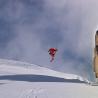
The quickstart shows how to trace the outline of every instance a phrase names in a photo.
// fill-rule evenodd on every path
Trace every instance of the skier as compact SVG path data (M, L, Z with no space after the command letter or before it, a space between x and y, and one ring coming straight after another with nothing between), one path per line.
M49 52L49 53L52 58L50 61L51 63L54 59L55 55L57 51L57 49L55 48L50 48L48 52Z

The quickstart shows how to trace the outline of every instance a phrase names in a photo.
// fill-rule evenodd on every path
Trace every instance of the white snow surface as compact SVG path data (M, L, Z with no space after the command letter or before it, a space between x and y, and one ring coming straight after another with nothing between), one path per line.
M12 74L30 74L41 75L50 76L62 78L67 79L79 79L81 81L86 81L87 83L88 80L83 78L80 76L72 74L67 74L60 72L56 72L58 71L51 70L47 68L41 67L37 65L27 63L16 61L6 60L0 59L0 75L9 74L9 75Z
M98 98L98 86L91 86L84 83L80 83L68 82L58 82L38 81L32 81L23 79L23 76L28 77L30 77L26 79L28 79L33 78L33 77L30 76L37 75L39 76L34 77L35 78L39 78L40 74L42 76L49 76L63 78L67 80L77 79L81 81L85 81L88 82L87 80L77 75L72 74L68 74L55 71L51 70L47 68L41 67L37 65L21 62L8 60L4 60L0 59L0 98ZM52 79L51 77L50 79Z

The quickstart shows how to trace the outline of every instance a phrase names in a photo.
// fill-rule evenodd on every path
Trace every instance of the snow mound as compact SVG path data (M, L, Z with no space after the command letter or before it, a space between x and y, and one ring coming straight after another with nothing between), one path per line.
M23 62L16 61L10 60L0 59L0 76L3 75L7 75L5 74L9 75L24 74L40 75L55 77L60 78L61 78L69 80L74 80L72 79L82 81L89 83L90 82L86 79L80 76L72 74L68 74L56 71L46 68L36 65Z

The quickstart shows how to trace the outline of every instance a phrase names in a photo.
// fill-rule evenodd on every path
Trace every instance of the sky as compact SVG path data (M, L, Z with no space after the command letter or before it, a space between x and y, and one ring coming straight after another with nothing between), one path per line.
M94 35L97 29L98 21L98 0L45 0L0 0L0 58L5 59L10 59L19 61L23 61L31 63L50 68L54 70L56 70L69 73L75 73L80 74L85 76L86 75L90 74L92 63L93 52L94 44ZM48 49L52 47L54 47L58 49L54 62L50 63L50 57L48 53Z

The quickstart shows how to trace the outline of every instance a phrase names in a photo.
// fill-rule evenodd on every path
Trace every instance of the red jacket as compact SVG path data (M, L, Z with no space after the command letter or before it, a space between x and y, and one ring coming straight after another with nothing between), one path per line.
M56 48L50 48L48 52L50 53L48 54L55 54L57 50Z

